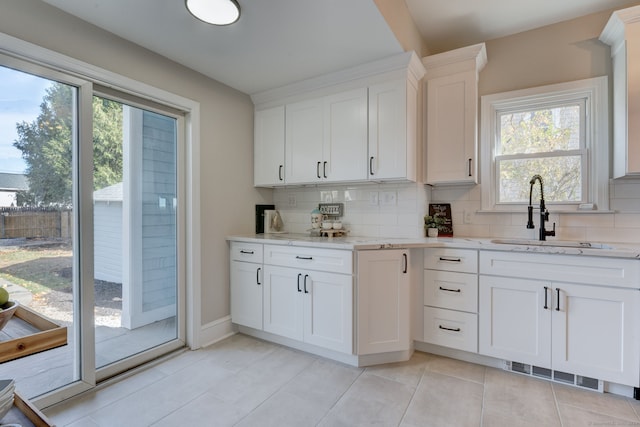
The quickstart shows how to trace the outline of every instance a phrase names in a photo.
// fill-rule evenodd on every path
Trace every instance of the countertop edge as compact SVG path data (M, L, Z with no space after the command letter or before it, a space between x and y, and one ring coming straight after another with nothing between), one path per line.
M507 252L589 256L615 258L640 259L640 245L617 243L606 243L611 249L599 249L575 247L545 246L499 243L494 243L491 238L454 237L436 238L387 238L354 236L330 238L324 237L314 237L304 234L257 234L255 235L236 235L228 236L225 240L239 242L282 245L298 247L310 247L330 249L351 250L410 249L416 249L438 247L464 249L487 250Z

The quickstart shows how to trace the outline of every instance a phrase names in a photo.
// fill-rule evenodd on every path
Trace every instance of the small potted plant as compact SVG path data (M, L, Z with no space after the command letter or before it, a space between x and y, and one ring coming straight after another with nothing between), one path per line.
M445 223L445 218L441 216L435 215L427 215L424 217L425 227L427 231L427 237L438 237L438 231L441 225Z

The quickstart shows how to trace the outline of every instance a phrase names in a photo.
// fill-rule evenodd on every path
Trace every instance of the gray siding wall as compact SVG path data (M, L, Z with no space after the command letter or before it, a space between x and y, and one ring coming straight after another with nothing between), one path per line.
M122 208L122 202L94 202L94 275L97 280L107 281L117 283L122 283L122 265L123 250L122 221L123 217Z
M176 300L176 286L177 274L176 249L177 241L175 200L177 196L176 169L176 120L151 112L143 111L143 149L142 226L143 312L174 304Z

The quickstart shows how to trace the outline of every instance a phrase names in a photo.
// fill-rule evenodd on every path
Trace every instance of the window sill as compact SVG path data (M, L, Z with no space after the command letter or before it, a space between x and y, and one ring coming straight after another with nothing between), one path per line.
M611 210L568 210L566 209L556 210L552 208L547 208L550 214L611 214L617 213L617 211ZM477 214L502 214L507 213L511 214L518 213L527 214L527 210L525 205L524 209L502 210L478 210L474 212ZM538 208L534 206L534 210L540 210Z

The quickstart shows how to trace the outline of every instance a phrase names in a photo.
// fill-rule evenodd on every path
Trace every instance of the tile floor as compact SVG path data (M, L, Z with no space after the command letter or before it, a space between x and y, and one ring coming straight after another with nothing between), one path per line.
M349 426L366 425L389 426L510 426L623 426L640 425L640 402L614 395L597 393L442 357L416 352L409 362L365 368L352 367L242 335L236 335L202 350L186 352L108 386L48 409L46 413L57 426L89 427L102 426L163 426Z

